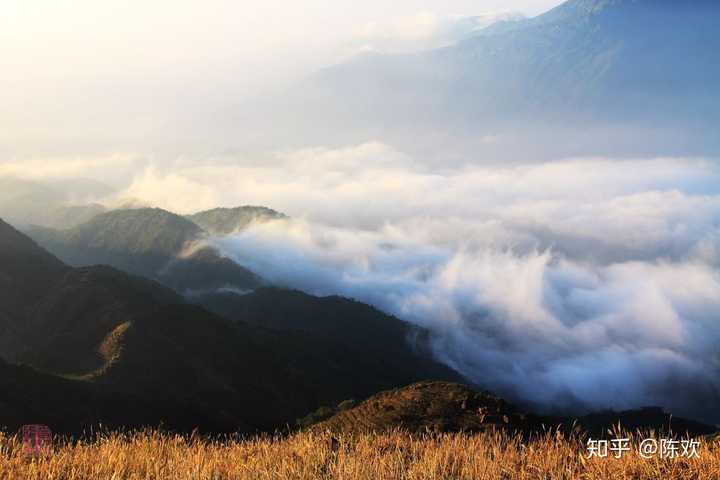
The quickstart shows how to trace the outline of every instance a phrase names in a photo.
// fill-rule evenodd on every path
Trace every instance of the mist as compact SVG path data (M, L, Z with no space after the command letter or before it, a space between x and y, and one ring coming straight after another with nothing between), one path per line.
M0 117L0 162L33 159L46 156L105 156L130 152L151 155L213 154L248 147L258 123L270 121L276 112L248 112L248 102L275 95L295 85L315 71L365 52L409 52L446 45L512 11L532 16L556 4L560 0L518 0L514 2L454 0L440 4L419 0L388 2L327 2L316 0L299 3L276 0L262 2L217 0L204 3L160 0L95 2L87 0L70 2L38 1L4 3L0 26L0 101L4 105ZM265 133L277 136L277 128ZM465 23L467 17L479 20Z
M260 157L182 157L169 164L140 156L68 160L67 171L111 170L118 181L114 190L91 199L110 208L129 204L155 206L183 214L220 206L265 205L290 215L292 219L258 223L232 236L208 238L208 242L271 283L319 295L339 295L355 298L431 331L433 355L480 386L537 411L556 413L661 406L674 413L708 422L720 422L720 361L716 353L720 334L720 169L715 158L572 158L543 162L451 166L437 169L389 145L378 141L336 149L328 147L280 151ZM53 170L40 161L25 177L56 184L64 177L56 159ZM22 173L20 166L6 165L6 173Z
M339 295L355 298L432 331L433 354L478 385L543 412L570 412L661 406L674 413L713 422L720 420L717 347L720 336L717 315L720 308L720 172L714 162L697 159L578 159L510 167L467 168L440 172L412 168L408 157L383 145L373 144L335 151L324 149L286 154L273 169L267 165L259 172L237 167L205 167L163 176L153 169L137 179L130 190L152 192L155 198L195 199L199 201L261 203L288 210L294 219L256 224L234 236L213 238L208 242L273 283L319 295ZM297 170L282 161L292 158Z

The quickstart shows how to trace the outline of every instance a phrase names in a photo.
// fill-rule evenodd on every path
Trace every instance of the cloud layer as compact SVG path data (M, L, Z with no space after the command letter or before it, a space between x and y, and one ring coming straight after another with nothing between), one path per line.
M474 381L511 398L551 409L622 409L659 404L677 413L717 421L718 369L717 343L720 332L717 315L720 308L720 277L716 268L696 260L676 262L665 260L615 262L607 264L568 260L561 251L549 250L520 253L502 245L503 231L494 239L498 246L453 247L425 242L439 224L414 224L411 228L394 226L371 232L320 226L298 221L263 224L234 237L216 240L216 244L242 263L268 277L271 281L320 295L339 294L362 300L433 331L436 356Z
M625 160L590 158L508 166L469 165L435 170L383 143L373 142L341 149L317 148L284 152L251 160L235 157L179 159L169 164L142 158L131 165L141 170L121 193L108 200L111 205L129 198L184 214L216 206L265 205L291 214L293 220L257 224L235 236L210 239L229 255L271 281L319 295L340 294L363 301L431 330L435 355L478 384L535 408L580 411L660 405L678 414L720 423L720 317L720 166L712 160L668 158Z
M477 383L518 401L547 410L589 410L660 405L680 414L715 422L720 421L720 360L718 356L720 296L720 169L711 161L675 159L630 160L582 159L513 167L471 167L445 171L428 171L414 166L413 160L385 145L375 143L341 150L319 149L282 154L263 166L208 165L164 175L155 170L147 172L130 189L161 195L172 208L174 198L196 199L198 203L261 203L288 211L296 220L258 224L236 236L211 240L227 253L274 282L320 295L341 294L367 302L432 331L436 356Z
M152 166L142 171L119 197L132 198L185 214L218 206L256 204L272 206L297 218L334 226L377 230L387 224L411 229L419 222L436 225L425 233L427 242L457 243L458 237L473 244L504 246L524 252L550 248L572 258L597 261L650 260L656 259L716 261L717 224L720 207L720 170L713 161L685 159L640 159L636 160L580 159L514 166L470 166L444 170L427 168L408 156L384 144L376 142L340 149L317 148L280 153L253 161L231 158L180 161L164 169Z

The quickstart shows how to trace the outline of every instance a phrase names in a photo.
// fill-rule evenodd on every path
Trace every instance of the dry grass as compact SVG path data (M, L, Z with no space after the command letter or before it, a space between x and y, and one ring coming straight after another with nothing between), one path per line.
M93 442L61 442L46 456L35 458L24 456L19 438L0 434L0 480L151 479L155 480L206 479L398 479L630 479L720 479L720 441L703 440L699 458L644 459L632 451L621 459L610 458L586 460L583 439L568 440L550 433L527 442L495 432L472 435L455 434L419 436L397 433L334 438L331 434L304 433L285 438L207 440L168 435L150 431L132 434L108 434Z

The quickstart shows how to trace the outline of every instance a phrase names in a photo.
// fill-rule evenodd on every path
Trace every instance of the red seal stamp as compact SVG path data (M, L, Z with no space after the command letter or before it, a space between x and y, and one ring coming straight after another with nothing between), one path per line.
M49 452L52 446L52 432L46 425L26 425L22 427L23 447L24 452L29 455L36 455Z

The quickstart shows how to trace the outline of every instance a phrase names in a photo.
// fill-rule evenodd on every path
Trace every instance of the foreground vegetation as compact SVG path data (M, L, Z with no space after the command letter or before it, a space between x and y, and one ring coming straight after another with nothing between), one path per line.
M528 441L496 432L474 434L411 435L399 432L379 435L334 436L329 433L303 433L284 438L247 439L231 438L210 440L197 437L185 437L148 431L132 434L107 434L91 442L58 441L50 453L33 457L23 453L21 438L0 434L0 480L31 479L45 480L126 479L178 480L183 479L349 479L469 479L713 479L720 478L720 441L707 439L701 441L700 458L643 459L634 450L620 458L585 458L587 454L583 437L567 439L551 432Z

